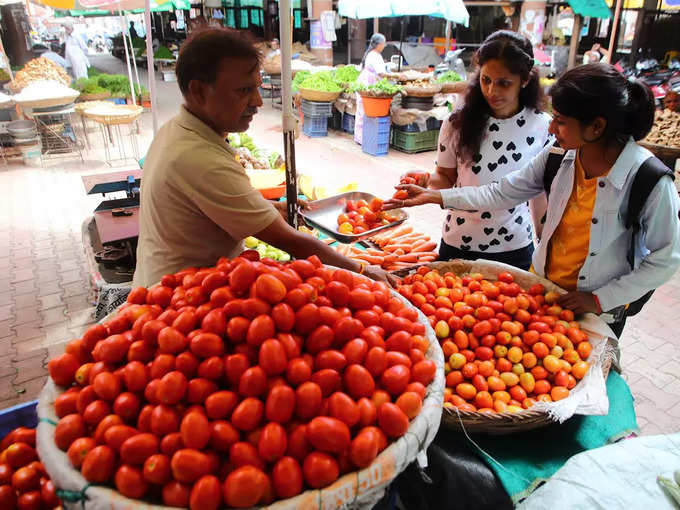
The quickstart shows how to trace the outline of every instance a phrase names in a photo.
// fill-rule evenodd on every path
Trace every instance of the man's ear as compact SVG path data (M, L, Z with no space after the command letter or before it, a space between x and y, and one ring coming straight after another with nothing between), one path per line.
M205 91L206 93L205 85L202 81L198 80L190 80L188 87L188 94L192 101L199 105L203 105L205 102Z

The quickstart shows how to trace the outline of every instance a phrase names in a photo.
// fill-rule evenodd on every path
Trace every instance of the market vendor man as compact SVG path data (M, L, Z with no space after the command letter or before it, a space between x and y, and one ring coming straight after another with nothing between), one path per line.
M210 28L195 32L183 45L176 66L177 79L184 101L179 114L163 125L156 135L146 156L141 194L140 227L134 285L149 286L159 282L163 275L176 272L184 268L213 266L221 256L236 257L242 250L242 239L254 236L299 258L317 255L324 263L367 275L373 279L392 282L395 278L376 266L364 266L343 256L314 237L295 230L284 221L285 203L270 202L252 187L243 167L235 159L235 151L225 141L228 133L246 131L262 102L259 92L260 78L260 54L250 39L241 32L222 28Z

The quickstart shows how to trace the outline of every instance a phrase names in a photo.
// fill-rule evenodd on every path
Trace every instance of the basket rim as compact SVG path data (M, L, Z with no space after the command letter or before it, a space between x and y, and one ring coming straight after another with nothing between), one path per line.
M508 434L541 427L556 423L546 411L540 410L525 409L515 412L490 413L455 410L443 406L442 419L442 425L457 430L462 430L461 423L467 432L493 434L497 435ZM416 272L421 267L429 267L433 269L439 269L457 265L462 266L471 265L474 261L458 259L453 259L449 261L438 261L415 265L392 273L400 277ZM565 291L551 281L537 275L530 274L537 282L545 285L547 289ZM606 381L613 362L608 358L603 361L602 370L604 378ZM509 271L521 272L521 270L508 266ZM502 432L498 429L503 426Z

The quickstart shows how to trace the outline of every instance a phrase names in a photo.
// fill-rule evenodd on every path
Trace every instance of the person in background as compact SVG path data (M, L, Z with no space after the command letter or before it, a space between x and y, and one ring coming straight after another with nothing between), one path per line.
M60 54L62 50L61 45L57 43L50 43L50 50L43 53L40 56L48 59L52 61L65 69L68 67L67 61Z
M133 21L130 21L129 32L130 38L133 40L139 37L137 32Z
M549 186L550 193L543 235L533 258L533 271L568 291L558 301L559 305L579 313L607 313L613 332L620 337L631 303L639 302L671 278L680 265L680 224L678 217L680 203L673 179L659 177L642 205L638 219L640 230L636 236L626 217L637 174L652 156L651 152L635 143L647 135L653 125L655 109L654 98L649 88L640 81L627 79L611 65L599 63L577 67L566 72L551 89L554 116L550 129L560 147L567 151L551 181L546 185L546 170L552 146L546 147L526 166L495 183L477 187L429 190L413 185L397 186L408 192L409 199L385 202L385 209L435 203L452 210L493 209L514 207L544 192L544 187Z
M270 43L269 46L269 50L266 56L267 59L272 58L281 54L281 50L279 45L279 41L277 38L273 38Z
M196 32L182 45L176 67L177 80L185 102L178 115L161 127L149 148L144 167L144 184L141 189L140 229L134 285L150 286L159 281L163 275L177 272L183 268L213 266L221 256L233 258L240 255L245 237L254 236L299 258L317 255L324 263L364 274L374 279L393 283L397 279L377 266L365 266L342 255L313 236L297 231L286 223L279 211L286 208L285 202L270 202L253 188L233 149L225 142L228 132L245 132L262 102L259 92L261 55L251 39L242 32L224 28L206 28Z
M542 111L543 95L534 61L531 42L524 36L511 31L497 31L488 37L476 52L474 59L477 69L470 81L460 108L452 113L440 129L436 169L433 174L418 174L419 184L434 189L449 189L466 186L477 187L496 182L514 171L521 169L539 153L549 138L548 129L551 117ZM532 218L528 204L524 203L509 208L492 210L485 208L475 211L450 211L443 226L439 252L441 260L459 259L486 259L506 263L525 270L529 269L534 248ZM539 197L537 206L536 216L542 216L545 209L544 197Z
M81 38L74 34L74 29L72 25L66 25L65 29L66 33L65 52L65 58L68 64L75 79L84 78L88 78L88 72L89 62L86 55L88 50L86 44L83 43Z
M361 72L357 79L357 83L365 85L373 85L385 75L386 71L386 66L381 54L385 47L386 43L386 39L383 34L377 33L371 37L369 45L363 57L361 64ZM361 145L362 143L364 112L362 99L360 95L356 92L356 111L354 131L354 141Z

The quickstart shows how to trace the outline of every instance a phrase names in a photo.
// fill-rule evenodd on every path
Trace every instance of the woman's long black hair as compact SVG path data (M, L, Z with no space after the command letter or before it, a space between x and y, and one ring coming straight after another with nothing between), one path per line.
M534 58L531 42L524 36L515 32L502 30L493 33L485 40L475 54L474 61L477 68L469 82L462 108L453 115L452 120L455 129L459 135L458 143L462 156L469 158L479 150L485 126L492 112L490 107L483 95L480 83L480 71L483 64L490 60L496 59L502 61L504 66L512 73L520 76L523 82L528 80L526 87L520 89L519 101L520 107L528 107L541 110L543 106L543 94L539 84L538 72L534 67Z

